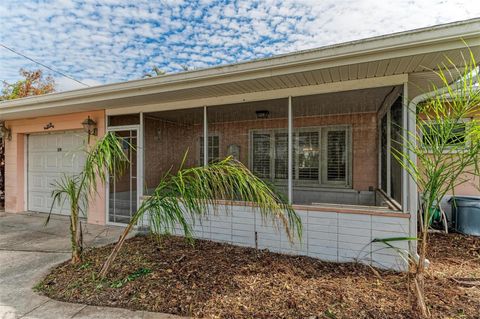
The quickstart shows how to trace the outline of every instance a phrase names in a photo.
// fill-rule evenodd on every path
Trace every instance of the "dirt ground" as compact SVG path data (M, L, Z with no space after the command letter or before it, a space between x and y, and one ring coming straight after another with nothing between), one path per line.
M83 265L72 266L67 262L54 269L35 289L57 300L97 305L123 307L131 309L155 311L196 317L217 318L413 318L409 303L408 275L379 270L357 264L343 264L323 262L312 258L289 256L213 242L198 240L194 246L177 237L164 237L160 242L152 237L136 237L127 241L111 270L109 277L101 281L95 277L112 246L89 250L85 254ZM427 280L427 301L435 318L480 318L480 238L468 237L456 234L445 235L432 234L429 258L431 262Z

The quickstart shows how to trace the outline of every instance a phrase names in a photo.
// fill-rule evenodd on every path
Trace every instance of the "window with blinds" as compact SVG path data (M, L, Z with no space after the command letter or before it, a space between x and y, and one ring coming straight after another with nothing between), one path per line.
M275 159L275 179L288 179L288 133L276 133L275 136L274 161Z
M326 180L330 182L346 182L347 176L347 147L346 130L328 130L326 134L326 141L325 150L327 158L326 161Z
M254 133L252 136L252 172L261 178L267 179L271 178L270 172L271 150L270 143L271 145L270 137L270 133L264 133L260 134Z
M314 131L312 132L302 132L298 133L298 180L319 180L319 135L320 135L318 131Z
M349 158L349 127L327 128L316 127L307 129L304 128L293 130L293 180L299 185L341 185L348 186L350 165ZM275 181L284 181L288 179L288 133L284 130L268 130L259 132L252 132L251 137L251 169L258 177Z
M220 156L219 155L220 146L219 145L219 137L218 135L208 136L208 162L211 163L219 160ZM200 147L200 152L199 161L200 165L203 164L204 152L204 137L202 136L199 141Z

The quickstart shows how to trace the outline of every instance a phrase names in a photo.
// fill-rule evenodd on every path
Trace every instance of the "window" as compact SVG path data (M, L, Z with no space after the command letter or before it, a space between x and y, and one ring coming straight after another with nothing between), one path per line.
M335 186L349 186L350 167L349 128L342 125L342 127L327 127L303 128L295 129L293 133L293 179L296 185L315 186ZM260 132L253 131L251 135L251 169L259 178L268 179L280 183L285 183L288 178L288 134L286 130L264 130Z
M312 132L302 132L298 133L298 175L297 179L302 180L319 180L319 132L314 131Z
M275 133L275 145L274 152L275 164L275 168L274 173L275 179L288 179L288 133Z
M443 144L444 143L451 149L458 149L464 147L468 141L466 137L466 127L468 120L467 118L461 122L454 124L450 128L449 126L451 125L435 124L436 123L425 125L422 131L422 141L426 146L430 148L440 142ZM441 136L445 136L446 140L442 141L440 140ZM445 131L450 131L451 129L450 135L446 136Z
M211 163L219 160L220 157L219 152L220 149L219 144L219 136L217 135L213 135L208 137L208 163ZM199 162L201 166L203 164L204 152L204 137L202 136L201 135L199 145L200 150L199 157Z
M270 153L271 148L270 145L270 134L261 134L253 133L252 154L253 154L252 163L253 163L252 170L258 177L267 179L270 178L270 162L271 158Z
M388 149L388 117L386 113L381 119L380 128L380 158L381 172L380 170L381 183L380 188L387 193L387 179L388 171L387 173L388 154L389 150Z
M326 156L325 163L326 161L325 177L327 182L345 182L347 177L347 160L346 137L346 130L327 130L325 135L326 153L325 151Z

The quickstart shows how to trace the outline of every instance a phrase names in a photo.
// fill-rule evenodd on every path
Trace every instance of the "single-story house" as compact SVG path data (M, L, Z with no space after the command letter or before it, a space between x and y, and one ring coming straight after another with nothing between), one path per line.
M463 64L463 56L468 56L467 44L476 56L480 57L480 18L344 43L247 62L25 98L0 103L0 119L9 131L5 144L5 211L12 213L28 211L50 212L52 183L63 173L74 173L81 170L84 157L82 150L87 139L82 124L88 118L94 121L97 137L112 130L136 147L132 150L126 142L125 152L130 158L129 170L120 178L111 178L106 187L100 186L96 200L90 204L86 221L95 224L126 224L144 196L149 194L167 170L178 167L188 149L186 166L202 165L231 154L262 178L274 184L288 199L302 219L304 227L303 241L291 245L281 230L275 230L258 216L252 207L236 202L194 226L196 237L308 256L339 262L358 260L379 267L405 269L405 262L397 252L371 241L375 238L408 236L415 237L417 233L417 186L391 155L390 149L409 134L399 126L413 132L416 126L415 117L407 110L420 102L432 83L439 83L434 71L447 57L459 66ZM466 195L479 195L473 186L466 184L456 192ZM398 242L400 248L416 252L416 243ZM54 214L70 214L66 208L55 207ZM458 73L452 72L452 82Z

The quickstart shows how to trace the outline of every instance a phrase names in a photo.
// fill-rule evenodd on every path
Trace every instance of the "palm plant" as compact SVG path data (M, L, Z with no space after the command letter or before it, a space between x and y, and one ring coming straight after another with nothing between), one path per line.
M480 172L480 121L474 117L480 115L480 94L478 69L473 55L470 51L470 58L466 60L462 69L457 68L451 60L441 65L436 73L442 83L442 87L434 86L432 91L427 100L408 112L414 112L417 122L417 129L415 133L408 132L410 138L404 139L399 146L392 148L392 154L416 182L420 196L419 215L421 219L419 242L419 256L415 263L415 269L414 288L418 309L424 318L430 315L424 296L425 278L424 266L428 252L428 232L433 213L439 206L442 198L449 193L455 193L455 188L478 177ZM451 69L456 74L461 75L460 80L451 84L448 78L453 78ZM417 162L411 160L410 154L415 154ZM403 145L407 150L401 150ZM464 119L470 119L467 123Z
M52 211L55 205L63 206L68 200L70 211L70 228L72 257L71 262L74 264L80 263L83 243L80 220L80 214L85 214L88 207L89 200L93 199L94 195L97 194L97 183L105 183L109 175L118 174L122 173L128 163L128 159L123 151L122 142L114 133L108 133L88 149L85 150L86 156L84 167L81 173L73 175L65 175L54 183L55 188L52 192L53 202L45 224L49 222Z
M260 213L264 220L268 218L272 220L276 228L282 223L291 242L296 235L301 239L302 225L299 217L292 208L273 188L257 177L240 162L230 157L211 164L207 166L181 169L175 174L168 173L163 177L151 196L144 200L134 215L100 271L100 277L105 277L122 246L127 236L136 223L148 214L152 231L157 234L172 233L176 224L180 225L186 238L193 240L192 224L188 222L187 215L193 222L199 220L210 212L215 212L219 205L225 205L225 200L229 201L240 200L252 204Z

